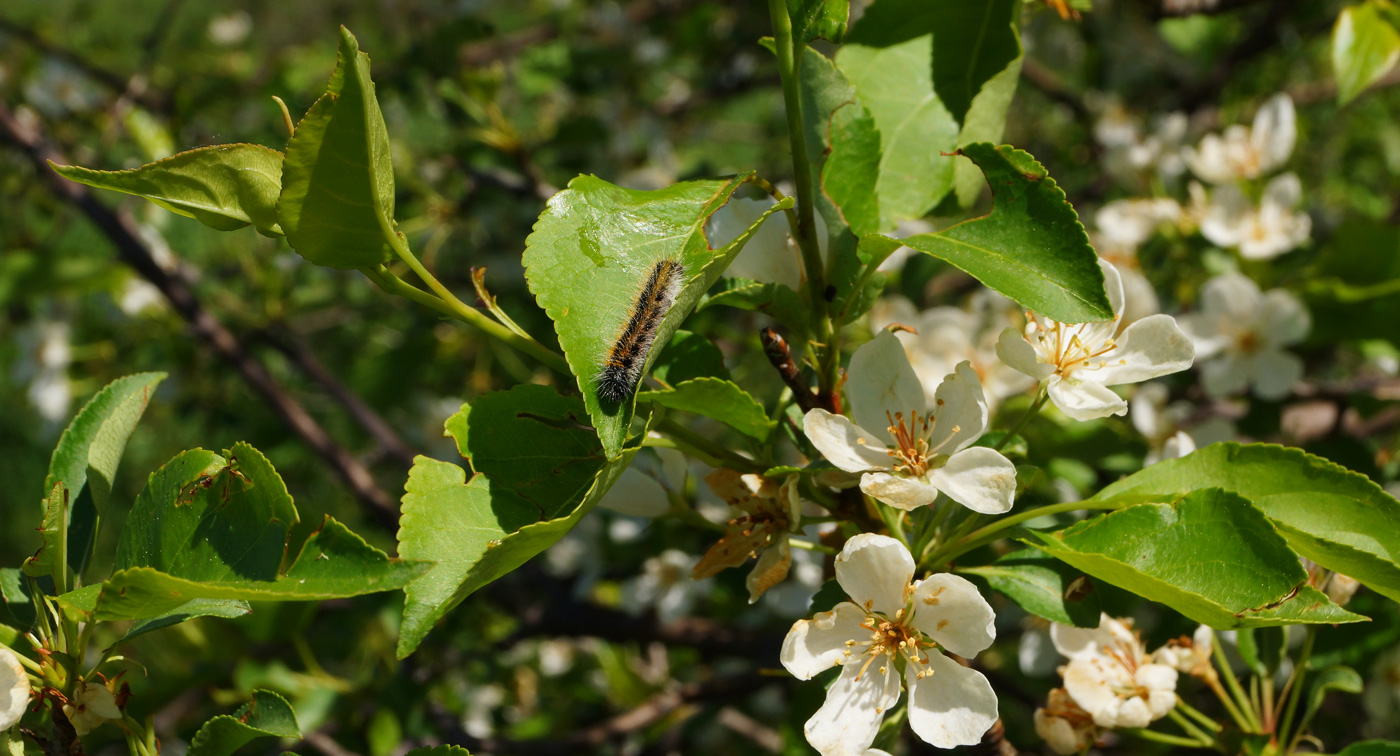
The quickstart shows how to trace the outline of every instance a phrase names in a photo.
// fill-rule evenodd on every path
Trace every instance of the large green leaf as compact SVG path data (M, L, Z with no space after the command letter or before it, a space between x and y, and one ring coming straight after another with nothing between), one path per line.
M469 480L460 466L419 456L408 478L400 522L399 553L405 558L436 562L434 568L408 586L397 652L402 659L413 651L440 618L476 590L525 563L567 533L596 503L635 456L635 446L605 462L599 439L582 423L583 407L577 398L564 397L543 386L518 386L509 391L490 394L448 420L447 429L476 472Z
M317 264L346 269L377 265L387 257L385 233L394 229L394 183L388 135L370 76L369 56L359 51L355 37L342 26L338 64L325 93L305 115L287 146L282 189L277 205L277 217L290 245L302 256Z
M1382 77L1400 60L1400 34L1373 0L1342 9L1334 27L1332 42L1332 61L1337 82L1338 100L1342 104L1349 102Z
M819 179L817 209L821 211L833 240L849 228L857 237L880 229L880 205L878 190L881 149L880 133L873 117L860 100L854 87L832 60L808 47L799 63L805 140L808 159Z
M266 737L289 738L302 738L292 707L278 694L265 690L256 690L250 703L241 707L232 715L221 715L210 720L203 725L192 740L188 752L189 756L227 756L255 740Z
M769 419L763 405L733 382L714 378L698 378L677 384L671 389L639 393L638 401L648 401L662 406L700 414L717 420L748 436L763 441L777 424Z
M54 484L61 481L68 488L71 497L76 497L90 482L95 504L100 507L106 504L125 445L145 409L156 386L166 377L166 373L140 373L117 379L98 392L83 408L64 431L52 455L45 483L45 491L51 490Z
M174 213L195 219L216 230L231 231L251 225L266 236L280 236L283 232L277 221L276 204L282 187L283 155L278 151L252 144L223 144L186 151L134 169L119 171L99 171L76 166L50 164L57 173L75 182L143 197Z
M851 43L842 47L836 58L837 65L853 86L862 104L868 109L879 132L878 197L881 228L892 229L898 221L925 216L953 186L954 160L950 154L957 149L959 129L957 122L935 93L932 79L933 35L928 34L882 48Z
M957 568L958 574L970 574L983 578L992 589L1006 595L1027 611L1050 621L1080 627L1097 627L1101 618L1101 601L1098 593L1082 573L1037 549L1023 549L1002 556L989 565Z
M201 582L173 576L148 567L137 567L119 571L103 583L94 617L100 621L160 618L186 610L190 602L199 598L245 601L318 601L400 589L430 568L430 564L392 559L328 516L319 530L310 537L291 566L273 580L255 580L235 576L227 579Z
M1101 515L1053 533L1035 532L1028 542L1098 579L1171 607L1194 620L1221 629L1304 623L1340 623L1366 620L1335 605L1325 595L1306 584L1307 573L1272 524L1242 496L1217 488L1200 488L1169 504L1144 503Z
M989 215L957 224L939 232L916 235L897 241L883 237L863 238L862 245L896 246L901 243L950 263L1033 311L1061 322L1101 321L1112 318L1097 257L1073 208L1045 168L1026 152L1007 146L998 147L978 142L961 149L962 154L977 164L994 190L994 207Z
M568 513L590 487L605 461L597 434L587 424L586 410L577 397L564 397L547 386L519 385L507 391L487 393L446 420L446 432L456 440L460 454L469 461L472 471L487 475L496 485L509 490L530 504L533 519L551 519Z
M873 47L890 47L932 33L932 88L956 121L962 122L973 100L988 81L1005 69L1022 52L1013 24L1013 15L1020 5L1016 0L985 0L979 3L960 0L880 0L868 8L847 39L847 43Z
M554 323L559 340L582 393L588 414L609 457L619 454L633 416L635 394L619 403L602 401L595 382L605 358L627 320L647 276L658 261L671 260L683 265L681 288L657 329L642 374L682 321L769 214L791 205L783 202L769 208L752 226L722 249L711 249L704 234L705 221L728 200L745 178L685 182L655 192L624 189L592 176L579 176L549 202L528 240L523 260L530 289Z
M1326 568L1350 576L1396 601L1400 599L1400 503L1367 478L1329 461L1292 448L1262 444L1221 443L1207 447L1183 458L1161 462L1104 489L1094 499L1131 494L1173 494L1208 486L1220 487L1242 495L1272 521L1294 551Z

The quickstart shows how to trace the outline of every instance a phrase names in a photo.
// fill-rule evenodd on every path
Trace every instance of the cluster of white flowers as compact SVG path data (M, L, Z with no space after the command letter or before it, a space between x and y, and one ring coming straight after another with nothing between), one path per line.
M1141 728L1167 715L1177 704L1176 687L1180 673L1203 675L1210 669L1211 631L1202 625L1193 638L1173 641L1148 655L1130 621L1115 619L1104 614L1097 628L1089 629L1053 624L1050 634L1056 650L1070 660L1060 671L1065 685L1052 691L1045 706L1036 711L1034 719L1037 732L1057 754L1078 754L1095 742L1103 730L1118 728Z

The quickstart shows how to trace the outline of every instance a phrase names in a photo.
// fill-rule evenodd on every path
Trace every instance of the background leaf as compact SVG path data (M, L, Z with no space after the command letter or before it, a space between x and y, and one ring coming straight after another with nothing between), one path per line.
M990 215L960 223L936 233L914 235L901 240L904 245L946 261L1035 312L1055 320L1071 323L1106 320L1112 317L1097 256L1078 217L1049 173L1029 153L1009 147L979 143L966 146L961 152L982 170L993 189L994 205Z
M530 289L551 319L608 458L619 454L634 412L635 396L615 405L601 403L595 382L605 356L614 343L654 262L665 259L679 261L684 268L682 288L659 326L645 364L648 369L681 322L767 216L782 206L772 206L738 237L721 249L711 249L703 233L706 220L728 200L745 178L685 182L655 192L624 189L591 176L579 176L552 198L528 240L523 260Z
M1237 494L1215 488L1203 488L1169 504L1139 504L1086 520L1054 533L1034 532L1029 542L1094 577L1171 607L1192 619L1218 629L1304 623L1333 623L1365 620L1334 605L1322 593L1306 585L1307 574L1269 520Z
M823 38L833 43L841 43L846 33L849 11L849 0L787 0L787 6L792 22L794 38L801 44L817 38Z
M140 196L174 213L195 219L216 230L231 231L251 225L266 236L282 236L282 230L277 222L276 205L282 186L283 155L278 151L254 144L223 144L186 151L131 170L117 171L99 171L76 166L51 165L56 172L73 181L90 186Z
M326 92L307 112L287 146L283 184L277 207L278 219L292 248L315 264L347 269L377 265L389 256L383 231L394 227L394 181L388 136L371 81L369 56L359 51L355 37L342 26L339 60Z
M265 690L256 690L250 703L239 708L235 714L218 716L205 723L196 734L189 746L189 756L228 756L253 741L264 737L301 738L301 733L292 707L278 694Z
M1342 9L1333 30L1332 45L1332 61L1337 83L1339 104L1346 104L1387 73L1400 59L1400 34L1372 0Z
M1266 444L1223 443L1212 445L1183 458L1155 464L1108 487L1095 496L1096 500L1128 494L1144 495L1177 493L1199 487L1218 486L1245 496L1272 521L1294 551L1326 568L1346 574L1394 600L1400 600L1400 532L1394 525L1400 521L1400 503L1366 477L1302 450Z

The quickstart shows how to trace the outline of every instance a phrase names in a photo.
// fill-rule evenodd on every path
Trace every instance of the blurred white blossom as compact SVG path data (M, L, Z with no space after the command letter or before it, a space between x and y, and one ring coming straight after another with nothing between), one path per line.
M1207 670L1212 669L1211 658L1213 650L1213 633L1210 627L1201 624L1190 638L1183 638L1171 640L1152 654L1153 662L1175 668L1180 673L1203 676L1208 674Z
M639 615L653 607L659 620L668 624L689 615L696 602L708 591L711 584L710 580L695 581L691 579L691 572L697 561L697 557L675 549L668 549L658 556L647 559L643 566L642 573L626 582L622 588L622 607L632 615Z
M1182 327L1191 337L1201 358L1202 385L1210 397L1224 397L1251 388L1259 398L1278 399L1287 396L1303 374L1303 360L1283 349L1303 340L1310 329L1310 317L1302 301L1289 292L1275 289L1263 294L1253 281L1237 272L1211 278L1202 288L1199 310L1182 317Z
M1211 134L1204 137L1195 149L1187 148L1187 161L1193 173L1205 181L1216 184L1227 184L1246 179L1252 179L1265 175L1282 166L1290 157L1296 141L1296 116L1292 99L1285 93L1279 93L1268 99L1255 115L1252 127L1232 124L1221 135Z
M40 65L38 71L25 82L23 89L25 100L49 119L61 119L72 113L81 113L96 108L102 103L103 91L75 66L56 58L46 57Z
M1184 142L1190 122L1182 112L1171 113L1157 118L1151 133L1143 135L1138 119L1115 104L1096 123L1094 133L1096 139L1105 149L1103 160L1108 172L1121 180L1130 181L1154 170L1165 179L1172 179L1185 172Z
M1063 756L1080 753L1096 742L1100 733L1099 727L1094 723L1093 716L1077 704L1063 687L1050 690L1046 705L1034 711L1033 720L1036 732L1056 754Z
M1285 173L1270 180L1257 209L1234 185L1219 187L1200 222L1200 232L1212 243L1225 248L1237 248L1244 259L1272 259L1299 246L1308 240L1311 230L1311 219L1307 214L1296 210L1301 200L1301 183L1294 173Z
M1056 623L1052 626L1051 635L1057 649L1070 660L1063 672L1066 690L1076 703L1092 716L1094 723L1102 727L1143 727L1167 714L1176 704L1177 668L1154 661L1144 650L1138 637L1128 622L1112 618L1104 614L1097 629L1077 628Z
M15 338L20 351L20 357L13 367L12 374L16 383L29 383L27 397L40 416L51 424L59 424L66 419L72 400L72 389L67 372L72 358L69 324L63 321L53 320L37 320L18 331Z

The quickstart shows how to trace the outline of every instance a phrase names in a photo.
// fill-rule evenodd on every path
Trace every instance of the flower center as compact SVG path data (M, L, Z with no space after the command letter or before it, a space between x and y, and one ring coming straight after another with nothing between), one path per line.
M1109 360L1099 359L1117 347L1111 333L1116 332L1119 321L1117 316L1112 322L1112 330L1101 342L1094 331L1097 324L1067 324L1051 321L1053 325L1048 329L1040 329L1033 315L1027 314L1033 327L1031 332L1038 337L1040 344L1039 352L1049 354L1049 363L1056 366L1056 373L1067 380L1076 369L1092 370L1101 368L1108 364ZM1027 334L1027 341L1036 347ZM1119 364L1124 364L1126 360L1118 360Z
M954 426L949 437L937 446L931 447L929 441L936 421L930 413L911 412L907 422L904 413L885 411L889 425L887 429L895 444L886 451L896 462L892 470L913 477L922 477L931 468L939 450L949 442L960 430L960 426Z
M930 662L925 649L934 647L934 643L926 638L922 633L904 622L910 614L907 609L901 608L892 620L878 613L868 612L861 625L870 630L869 640L862 641L853 639L846 641L847 650L843 653L847 659L854 659L857 653L866 657L856 680L860 679L870 668L878 663L878 671L882 676L888 673L890 665L901 655L908 663L917 666L926 665ZM920 679L933 674L933 669L919 669L915 676Z

